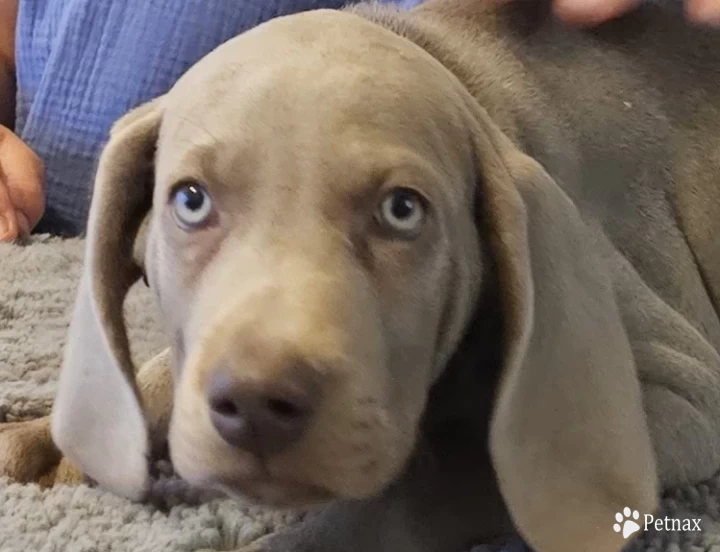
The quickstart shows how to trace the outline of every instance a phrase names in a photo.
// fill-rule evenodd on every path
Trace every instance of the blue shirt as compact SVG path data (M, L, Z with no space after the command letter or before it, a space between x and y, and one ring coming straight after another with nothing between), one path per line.
M339 8L349 2L343 0L20 0L16 39L17 103L15 132L44 160L46 167L46 212L36 231L68 236L80 234L85 230L92 184L99 154L106 141L113 122L130 109L167 91L189 67L220 44L249 28L278 15L318 8ZM407 7L421 0L397 0Z

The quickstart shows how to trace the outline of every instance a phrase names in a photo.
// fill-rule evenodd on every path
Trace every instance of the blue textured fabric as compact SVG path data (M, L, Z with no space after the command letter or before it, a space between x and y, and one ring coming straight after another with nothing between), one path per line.
M217 46L241 32L275 16L317 8L340 8L349 0L20 0L16 41L16 57L18 92L15 131L44 160L47 170L47 211L36 231L69 236L82 233L85 229L92 183L99 153L107 139L111 124L128 110L167 91L190 66ZM397 0L398 4L410 6L421 0Z

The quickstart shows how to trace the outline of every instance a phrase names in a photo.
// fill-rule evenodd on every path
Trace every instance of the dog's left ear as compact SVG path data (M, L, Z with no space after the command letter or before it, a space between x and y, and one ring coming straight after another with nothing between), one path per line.
M613 529L615 514L626 507L648 513L656 509L658 497L655 462L643 408L642 394L630 345L622 323L608 268L601 262L598 246L573 202L537 162L520 151L500 130L482 108L473 105L477 122L476 147L481 182L477 190L478 208L496 262L504 318L504 360L490 427L490 451L500 489L516 526L531 547L540 552L619 551L625 539Z
M149 445L148 432L134 371L123 314L124 299L129 289L142 274L141 260L144 255L145 224L150 210L154 179L154 157L163 110L161 97L130 112L114 126L109 143L100 158L89 217L84 266L73 313L52 416L52 436L59 450L87 474L112 492L134 499L140 499L146 493L149 483L148 463Z

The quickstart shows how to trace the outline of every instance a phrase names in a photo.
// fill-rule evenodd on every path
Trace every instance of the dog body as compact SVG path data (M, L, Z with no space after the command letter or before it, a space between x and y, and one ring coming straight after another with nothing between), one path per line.
M613 515L627 505L648 513L656 506L658 489L709 477L720 465L720 245L720 191L716 179L720 34L686 28L678 15L650 7L595 31L570 30L550 19L547 4L523 2L498 8L448 0L431 0L410 13L364 4L344 12L320 11L277 19L226 43L187 73L169 93L120 120L101 160L90 219L87 258L53 417L53 435L61 450L92 477L117 492L139 499L147 488L148 429L121 319L124 293L145 271L173 341L175 388L172 402L165 390L151 393L174 405L169 440L175 468L191 481L278 504L326 503L297 528L257 543L255 551L421 552L456 550L516 528L537 551L620 550L623 540L611 531ZM150 416L152 427L166 427L166 407Z
M452 2L431 2L424 7L433 22L444 20L442 14L473 20L479 35L464 43L462 32L442 41L434 54L461 75L473 75L463 81L501 129L542 166L574 203L593 237L592 246L608 268L645 394L654 441L688 439L682 444L656 446L664 486L671 486L706 475L717 467L718 450L691 463L697 473L684 472L677 457L695 448L691 443L713 441L719 427L701 421L673 430L680 419L670 405L678 400L665 394L668 389L681 393L691 411L701 404L706 412L718 412L720 269L720 201L718 197L718 141L710 131L720 113L720 101L714 91L720 83L719 34L687 25L679 14L652 6L590 32L571 29L553 20L542 3L477 13L477 6L451 7ZM466 58L472 43L483 45L489 39L497 55ZM708 378L694 390L697 377ZM695 368L680 368L690 362Z
M620 282L625 267L615 269L619 289L641 284L689 322L716 351L720 348L720 329L717 306L720 302L719 249L720 222L716 178L718 141L707 132L717 119L720 103L715 91L720 83L719 38L717 32L691 26L670 9L648 7L599 28L585 31L572 29L552 19L544 2L480 10L475 2L430 2L418 11L423 15L408 34L442 34L443 40L423 45L455 71L503 131L546 169L605 243L600 249L625 258L626 262L608 259L610 265L630 265L644 283ZM459 26L453 18L473 22L475 34L452 31ZM467 52L479 47L495 55L468 56ZM622 310L636 310L635 302L620 301ZM635 289L622 292L635 297Z

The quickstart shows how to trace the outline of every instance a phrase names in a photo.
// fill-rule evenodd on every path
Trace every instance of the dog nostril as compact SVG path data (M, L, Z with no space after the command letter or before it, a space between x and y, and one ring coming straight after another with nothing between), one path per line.
M222 416L231 417L238 416L240 413L240 411L236 405L232 401L228 400L220 400L212 403L211 407L213 411Z
M275 398L271 398L267 400L266 404L268 411L279 418L290 420L301 418L305 415L306 411L304 408L287 400Z

